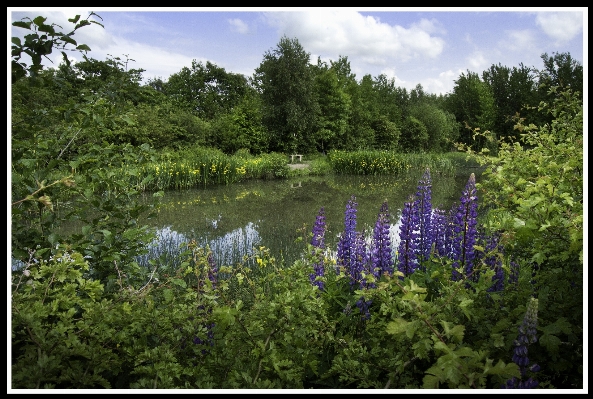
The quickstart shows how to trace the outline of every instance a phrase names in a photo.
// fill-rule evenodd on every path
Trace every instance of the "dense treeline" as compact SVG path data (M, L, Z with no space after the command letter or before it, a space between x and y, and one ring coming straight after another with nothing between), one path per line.
M444 95L427 94L419 83L412 91L398 86L384 75L356 77L351 71L347 55L328 63L318 60L316 65L309 64L310 56L297 40L282 37L276 48L267 51L253 76L248 77L230 72L212 63L193 62L165 80L152 79L142 85L142 69L133 69L133 59L112 57L102 61L87 57L81 62L73 64L62 63L55 69L41 69L32 76L19 78L12 87L13 117L17 123L28 124L37 109L45 109L45 125L59 126L73 118L85 118L74 110L91 105L94 111L117 116L113 122L100 124L92 137L77 136L70 148L73 152L86 141L139 145L146 143L157 149L166 147L177 149L195 145L215 147L230 155L243 148L254 154L270 152L299 153L327 152L333 149L344 150L379 149L412 152L449 151L455 142L461 142L478 150L485 147L496 151L497 141L505 138L518 139L514 116L540 118L529 109L541 101L550 102L548 87L561 86L582 93L583 67L567 53L542 54L543 68L494 65L480 74L469 70L458 77L452 92ZM490 140L472 135L475 127L490 131Z
M92 12L86 19L72 18L74 29L66 34L42 17L13 23L32 32L22 41L13 37L11 148L11 388L537 388L583 389L584 381L583 265L586 261L583 248L584 201L582 67L567 54L543 55L544 69L492 67L481 76L469 71L458 78L454 91L444 97L425 94L420 86L408 93L383 76L354 78L346 56L328 64L311 65L297 40L282 38L277 49L268 52L251 80L213 65L196 63L167 79L141 84L142 69L129 69L131 59L86 60L44 70L41 58L56 49L88 52L88 47L75 41L73 33L101 18ZM380 206L373 237L366 237L356 228L356 198L347 203L339 248L324 248L324 209L311 209L313 226L303 258L287 266L261 247L237 265L215 265L209 249L187 242L174 262L165 265L153 258L150 269L137 264L155 233L138 221L154 208L139 198L142 186L185 187L185 180L216 177L222 183L227 168L258 178L273 168L285 167L286 152L328 151L330 161L350 174L358 167L349 157L354 149L364 172L373 160L384 159L379 167L398 171L408 155L384 150L447 151L455 141L487 167L479 184L472 173L457 205L448 211L431 207L432 178L428 169L404 208L397 252L387 240L391 220L387 201ZM210 166L188 164L189 152L211 159ZM82 227L73 233L61 228L73 221ZM20 61L22 52L31 55L31 64ZM184 149L171 155L165 149Z

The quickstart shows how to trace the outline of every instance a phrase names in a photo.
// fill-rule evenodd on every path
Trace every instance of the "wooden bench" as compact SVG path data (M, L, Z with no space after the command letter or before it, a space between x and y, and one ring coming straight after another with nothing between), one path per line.
M291 163L294 163L294 158L297 157L299 158L299 163L303 161L302 160L303 155L299 154L294 154L289 156L291 156Z

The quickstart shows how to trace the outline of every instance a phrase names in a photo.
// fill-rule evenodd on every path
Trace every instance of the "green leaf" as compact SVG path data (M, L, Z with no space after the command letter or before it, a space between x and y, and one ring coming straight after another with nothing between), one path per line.
M469 306L472 305L474 301L471 299L465 298L460 302L459 306L468 320L471 320L471 316L470 311L471 307Z
M558 352L558 349L561 342L559 338L554 335L550 334L544 334L539 340L540 344L545 347L551 352L555 354L559 353Z
M26 29L31 29L31 22L20 21L16 21L11 24L16 27L20 27Z
M172 283L183 288L186 288L187 286L186 282L184 280L176 278L171 279L171 281Z
M33 23L34 23L39 26L44 24L47 19L46 17L38 16L37 17L33 19Z
M60 39L66 43L72 44L73 45L77 45L77 42L69 36L65 35L60 38Z
M505 364L501 359L495 366L489 367L485 367L484 374L489 375L497 375L505 377L505 378L514 377L520 378L521 377L519 366L514 363Z
M406 326L406 336L410 339L412 339L418 327L418 321L416 320L412 322L409 322Z
M102 232L105 238L106 243L111 243L112 241L112 232L104 229L99 231Z
M426 389L438 389L440 380L437 376L429 374L426 374L423 379L423 388Z
M168 288L163 290L163 296L166 302L172 302L174 298L174 295L172 290Z
M387 333L390 334L395 335L400 334L406 332L407 327L410 323L402 318L398 318L388 323L386 330Z
M89 47L85 44L81 44L76 47L76 50L85 51L91 51L90 47Z

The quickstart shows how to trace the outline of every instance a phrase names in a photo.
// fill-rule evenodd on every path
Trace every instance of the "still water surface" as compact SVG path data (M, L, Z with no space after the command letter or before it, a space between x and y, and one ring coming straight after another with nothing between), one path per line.
M326 219L326 246L335 250L339 235L344 229L344 214L348 200L354 195L357 203L357 231L365 231L371 235L382 203L387 200L392 222L392 233L397 241L398 221L403 204L416 192L421 172L406 177L378 176L330 176L297 178L275 181L251 181L225 186L166 192L156 217L145 222L156 228L159 241L152 244L150 256L156 256L163 251L171 251L181 243L194 239L202 246L208 245L213 252L217 265L231 265L237 262L255 246L267 246L275 258L288 264L301 257L305 248L320 208L324 207ZM479 182L479 169L461 169L453 176L432 176L432 198L433 208L450 209L459 199L470 174L474 172Z

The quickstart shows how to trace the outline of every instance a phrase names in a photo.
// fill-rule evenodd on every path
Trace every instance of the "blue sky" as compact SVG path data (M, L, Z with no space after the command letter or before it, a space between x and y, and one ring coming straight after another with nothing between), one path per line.
M472 71L480 74L494 64L512 67L521 64L542 69L541 53L568 52L583 65L587 74L587 51L588 11L587 7L544 8L366 8L167 8L12 8L8 14L9 35L22 37L26 30L9 26L12 22L26 16L42 15L66 29L72 26L67 20L77 14L86 17L91 10L102 16L104 29L94 25L82 28L73 36L77 41L88 45L92 50L88 56L103 61L108 55L131 58L130 68L145 68L144 79L160 77L166 80L170 75L190 66L192 61L211 62L227 71L251 76L262 61L265 53L274 49L283 35L296 39L311 56L311 62L316 63L318 57L325 61L337 60L340 55L348 57L353 72L359 80L367 73L375 77L381 74L394 79L397 86L413 89L419 82L429 93L442 94L452 91L455 79L463 72ZM62 55L58 52L50 57L57 63ZM73 60L82 58L76 53L72 53Z

